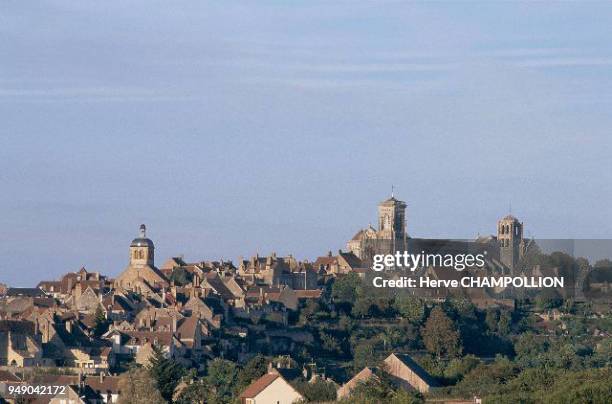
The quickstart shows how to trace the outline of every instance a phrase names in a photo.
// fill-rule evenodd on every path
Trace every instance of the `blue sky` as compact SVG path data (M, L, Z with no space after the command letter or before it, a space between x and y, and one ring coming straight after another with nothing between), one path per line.
M0 9L0 281L27 286L82 266L116 276L127 264L127 248L140 223L146 223L157 248L158 262L172 255L184 254L188 261L274 252L310 259L341 247L361 227L376 220L376 203L387 197L394 183L397 196L408 203L408 233L418 237L467 237L494 232L496 220L511 208L522 219L529 234L538 237L610 238L612 234L612 40L612 3L309 2L36 2L4 1Z

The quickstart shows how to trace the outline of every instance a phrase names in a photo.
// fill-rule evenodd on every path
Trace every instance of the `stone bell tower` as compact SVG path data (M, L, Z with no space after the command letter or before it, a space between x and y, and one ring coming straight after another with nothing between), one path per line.
M395 198L392 193L392 197L380 203L378 207L378 238L391 241L390 248L391 252L406 250L406 222L405 217L406 203Z
M525 247L523 235L523 225L516 217L509 215L498 221L497 228L497 237L500 249L500 261L512 270L518 269L518 264L523 255Z
M142 224L139 230L139 236L132 241L130 245L130 266L136 267L141 266L154 266L154 245L152 241L146 237L146 226Z

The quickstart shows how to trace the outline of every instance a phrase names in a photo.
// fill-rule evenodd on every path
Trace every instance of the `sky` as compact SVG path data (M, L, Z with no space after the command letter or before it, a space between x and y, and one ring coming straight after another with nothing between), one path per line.
M127 265L129 244L143 222L156 246L156 263L180 254L190 261L279 253L310 259L343 248L356 231L376 221L376 205L391 194L407 202L407 226L410 236L468 238L495 232L495 221L510 211L525 223L526 236L545 238L612 238L612 2L350 2L52 1L26 2L13 0L0 3L0 282L18 286L32 286L83 266L116 277Z

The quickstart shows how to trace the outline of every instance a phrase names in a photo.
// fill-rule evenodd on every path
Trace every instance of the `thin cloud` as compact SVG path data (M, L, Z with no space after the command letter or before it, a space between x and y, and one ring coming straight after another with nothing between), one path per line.
M27 89L20 88L6 89L0 89L0 102L60 102L64 101L95 102L152 102L175 101L187 101L199 98L191 95L173 94L168 94L160 93L159 90L152 90L136 88L116 87L65 87L67 88Z
M602 58L580 57L572 57L558 58L552 57L554 58L541 58L529 59L521 61L512 62L513 65L518 67L537 68L571 67L587 67L608 66L612 65L612 58Z

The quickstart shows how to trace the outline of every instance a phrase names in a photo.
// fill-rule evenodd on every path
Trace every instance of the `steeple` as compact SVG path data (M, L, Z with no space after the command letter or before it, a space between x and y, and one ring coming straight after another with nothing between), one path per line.
M154 266L154 245L152 241L146 237L146 228L145 224L141 224L139 228L139 237L132 240L130 247L130 263L135 266L141 266L145 265Z

